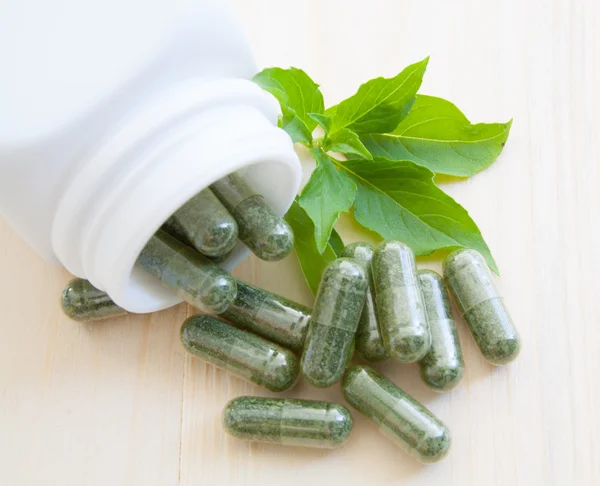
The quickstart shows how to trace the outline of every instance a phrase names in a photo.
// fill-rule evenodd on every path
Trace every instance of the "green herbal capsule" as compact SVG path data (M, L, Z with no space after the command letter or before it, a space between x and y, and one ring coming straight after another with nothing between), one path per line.
M235 299L237 288L235 280L224 270L209 261L196 251L175 239L163 231L158 231L145 246L138 258L137 263L150 273L159 279L164 286L174 291L177 295L190 304L207 313L218 314L224 312Z
M360 320L358 326L356 336L356 348L362 359L372 362L377 362L384 361L390 357L384 347L379 328L377 313L375 307L375 300L371 266L371 261L374 250L372 246L366 243L354 243L346 246L342 253L343 257L353 258L363 265L366 272L369 283L369 287Z
M239 397L230 401L225 408L223 414L223 424L226 431L237 438L255 441L268 442L286 445L333 449L342 445L348 438L353 425L350 413L345 406L334 403L307 400L252 397Z
M218 258L229 254L237 244L238 230L236 221L210 189L204 189L174 213L163 225L163 230L195 249L207 257Z
M181 340L186 349L192 354L240 377L275 392L280 392L290 389L296 382L299 375L299 365L296 356L290 351L251 333L236 328L213 317L197 315L189 318L185 321L181 329Z
M293 247L294 241L293 231L284 219L278 216L271 206L267 204L262 195L256 193L245 181L241 176L234 173L211 184L211 189L233 216L238 224L239 237L249 248L254 254L263 260L270 261L277 261L289 254Z
M222 316L226 319L289 349L296 350L302 349L308 328L311 309L280 296L266 291L245 283L237 281L238 290L236 299Z
M345 374L342 386L344 396L347 402L378 425L381 432L410 454L425 463L432 463L440 460L447 454L451 442L450 433L446 426L424 406L399 388L393 383L368 366L355 366L349 368Z
M452 292L456 299L471 332L484 357L491 363L497 365L505 364L516 358L520 349L520 339L502 299L494 286L491 273L482 255L474 250L457 250L449 255L444 262L444 276Z
M367 277L361 265L354 260L347 258L340 258L331 263L324 271L317 294L302 355L301 364L303 375L311 384L321 387L329 386L341 380L346 366L352 355L355 335L365 299L368 285Z
M381 244L374 254L371 263L379 324L384 345L390 356L401 362L413 362L421 359L428 353L431 343L431 337L427 323L421 290L418 281L415 257L410 247L398 241L388 241Z
M418 275L420 283L432 340L430 351L419 363L421 376L425 383L436 391L446 391L455 387L464 375L464 364L461 347L451 309L448 294L442 277L432 270L419 270Z
M77 278L70 281L63 290L61 302L64 313L71 318L79 322L83 322L108 318L119 316L127 313L127 311L116 305L105 292L96 288L87 280Z

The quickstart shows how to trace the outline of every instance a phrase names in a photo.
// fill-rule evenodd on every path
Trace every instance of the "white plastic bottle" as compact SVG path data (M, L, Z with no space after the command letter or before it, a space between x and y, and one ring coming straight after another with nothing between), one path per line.
M108 293L117 304L131 312L152 312L180 301L134 263L147 240L176 209L215 180L239 169L281 215L289 208L301 180L301 168L289 136L276 126L279 108L275 99L249 81L257 69L243 37L220 0L3 0L0 11L0 215L8 220L38 253ZM224 266L230 270L249 253L241 244Z

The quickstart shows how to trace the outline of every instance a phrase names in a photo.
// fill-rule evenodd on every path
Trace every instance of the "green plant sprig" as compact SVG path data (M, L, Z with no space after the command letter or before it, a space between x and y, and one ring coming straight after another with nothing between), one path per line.
M417 255L427 255L441 249L472 248L482 253L493 271L498 273L497 266L480 231L465 209L435 184L434 174L469 177L491 165L501 153L509 134L512 122L472 124L454 104L441 98L418 94L429 58L409 66L392 78L375 78L361 85L354 95L326 110L319 86L301 69L266 68L254 77L254 82L275 96L280 104L282 112L279 124L295 142L307 147L318 165L285 218L295 231L295 250L309 287L315 293L323 270L338 254L343 243L334 228L341 213L349 213L362 226L386 239L399 239L409 245ZM313 134L319 125L323 134L317 138Z

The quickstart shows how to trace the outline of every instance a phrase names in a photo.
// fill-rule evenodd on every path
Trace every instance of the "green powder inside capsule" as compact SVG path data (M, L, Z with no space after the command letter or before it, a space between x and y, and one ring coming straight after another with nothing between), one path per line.
M77 321L83 322L110 318L126 314L128 312L115 304L105 292L94 287L89 281L77 278L70 281L63 290L61 302L64 313L71 318Z
M228 320L287 348L294 350L300 350L304 344L311 312L309 308L278 295L263 290L238 280L237 285L238 290L236 298L223 315L221 316Z
M217 314L224 312L234 300L237 292L236 281L224 270L210 262L199 253L180 242L163 231L158 231L145 246L138 258L137 263L148 272L160 280L163 285L171 290L185 301L206 313Z
M422 359L429 350L431 339L424 307L421 290L418 281L415 257L410 247L398 241L386 241L380 245L374 253L371 263L379 324L384 346L392 358L402 362L413 362Z
M236 328L231 325L210 316L197 315L189 318L185 321L181 329L181 339L184 346L190 353L221 368L231 372L240 377L275 392L280 392L290 389L297 381L299 374L299 365L296 356L290 351L253 334Z
M367 361L374 362L379 362L389 359L389 355L385 349L383 343L381 336L375 304L375 298L371 267L371 261L374 250L372 246L366 243L353 243L346 246L343 251L341 256L346 257L353 258L363 266L366 272L369 283L369 287L356 334L356 349L361 358Z
M520 339L512 320L500 295L494 285L491 273L482 255L474 250L457 250L449 255L446 259L443 266L445 280L456 299L474 339L483 355L491 363L497 365L505 364L516 358L520 350Z
M432 344L429 352L419 363L422 378L426 384L436 391L446 391L455 387L464 375L464 364L461 347L451 309L448 294L442 277L435 272L428 270L419 270L418 275L424 301L427 318L432 338Z
M267 261L278 261L290 253L293 247L294 239L293 231L284 219L279 216L269 204L265 201L263 196L254 191L244 178L234 173L217 181L211 185L211 189L236 220L238 227L239 237L257 257Z
M205 256L218 260L227 256L233 249L237 242L238 231L236 221L208 187L191 199L171 216L164 224L162 229L189 246L193 247Z
M451 440L449 429L424 406L387 379L368 366L355 366L349 368L345 373L342 387L345 399L350 405L369 418L377 425L382 433L407 452L422 462L429 463L438 461L445 457L450 447Z
M317 293L302 356L301 363L303 375L311 384L321 387L329 386L341 380L345 368L350 359L354 348L355 334L361 315L368 287L368 280L362 266L357 261L347 258L340 258L331 263L325 270Z
M229 402L223 413L223 424L226 431L237 438L254 441L271 442L276 444L322 448L336 448L345 443L352 429L352 419L350 413L344 406L334 403L308 400L253 397L238 397Z

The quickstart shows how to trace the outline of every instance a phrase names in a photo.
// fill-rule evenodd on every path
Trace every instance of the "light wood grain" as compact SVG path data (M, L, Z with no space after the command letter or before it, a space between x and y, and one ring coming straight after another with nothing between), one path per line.
M523 338L522 356L508 367L494 368L483 360L462 324L460 330L467 366L466 380L453 392L441 395L428 391L420 381L415 367L389 363L378 367L447 422L453 434L453 448L447 460L433 466L421 466L379 435L375 427L356 414L354 435L343 449L331 452L248 444L225 437L220 425L220 413L227 400L241 394L264 394L261 390L184 354L178 339L179 324L192 311L182 306L150 316L135 316L82 326L62 316L56 301L69 275L44 263L0 220L0 485L208 485L311 484L494 485L600 485L600 357L600 235L598 215L600 208L600 33L600 8L596 0L459 0L449 1L237 0L232 3L262 65L301 66L320 83L329 105L352 93L361 82L378 75L393 75L407 63L432 55L422 91L454 100L473 121L514 120L511 137L497 165L468 181L444 186L477 220L502 270L500 285ZM249 259L236 270L236 276L310 305L311 298L293 257L274 265ZM304 383L285 395L342 400L338 387L320 391ZM345 241L362 239L357 228L344 219L338 224ZM440 268L436 258L428 258L422 266Z

